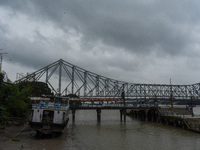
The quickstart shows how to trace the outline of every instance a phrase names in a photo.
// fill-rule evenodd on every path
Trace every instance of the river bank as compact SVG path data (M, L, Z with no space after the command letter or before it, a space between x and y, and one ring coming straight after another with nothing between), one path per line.
M9 150L13 149L13 150L17 149L21 149L25 143L24 144L25 139L30 138L30 136L34 136L35 132L31 130L27 124L27 123L18 125L13 124L9 124L9 125L4 128L6 129L0 129L0 150Z
M17 132L18 133L24 128L24 130L20 133L27 132L29 129L28 125L25 129L24 126L26 126L26 124L21 125L17 125L11 124L13 125L6 126L5 129L1 129L0 132L0 140L2 141L11 140L16 134L17 136Z

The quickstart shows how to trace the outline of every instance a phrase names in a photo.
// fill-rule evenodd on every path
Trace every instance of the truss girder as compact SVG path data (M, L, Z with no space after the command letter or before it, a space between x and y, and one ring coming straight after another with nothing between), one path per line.
M199 99L200 91L200 83L195 84L191 85L177 85L155 84L137 84L124 82L105 77L91 72L83 69L65 61L61 59L53 63L30 74L16 81L16 82L31 81L40 81L44 75L45 81L52 89L55 94L63 94L65 91L65 94L75 94L81 97L120 97L122 92L124 92L127 98L155 98L165 98L169 99L172 95L174 98L181 99L189 99L192 97ZM58 89L54 87L54 83L50 83L50 80L54 74L58 74Z

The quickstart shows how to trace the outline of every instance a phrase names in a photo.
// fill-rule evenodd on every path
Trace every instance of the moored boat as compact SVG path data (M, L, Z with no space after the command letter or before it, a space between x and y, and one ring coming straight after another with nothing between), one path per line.
M32 106L32 113L30 123L30 127L37 131L37 134L57 134L62 132L65 128L68 122L69 118L69 98L67 97L31 97L30 99L33 101Z

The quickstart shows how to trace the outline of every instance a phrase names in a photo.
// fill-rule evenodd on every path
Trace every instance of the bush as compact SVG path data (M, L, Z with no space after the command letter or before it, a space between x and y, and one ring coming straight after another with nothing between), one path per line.
M29 96L31 92L31 88L29 87L27 87L21 90L20 92L17 84L13 84L11 87L11 90L12 92L9 98L8 105L8 109L7 107L9 114L9 116L16 117L28 117L30 113L30 108L29 110L31 103L31 102L28 97L29 97Z
M4 129L5 128L5 124L8 116L7 113L6 108L2 106L0 106L0 129Z
M31 101L27 98L30 96L32 88L28 86L22 88L24 89L19 90L19 85L17 84L7 83L3 82L4 76L1 72L0 75L0 120L4 120L9 117L28 117L28 116L30 113L30 109Z

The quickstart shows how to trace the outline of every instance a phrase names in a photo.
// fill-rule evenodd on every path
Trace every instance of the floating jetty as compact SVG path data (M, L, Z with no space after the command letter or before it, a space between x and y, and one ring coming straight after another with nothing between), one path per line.
M195 132L200 133L200 115L194 115L191 109L186 107L185 108L181 108L159 107L150 107L152 108L140 107L142 108L128 110L127 113L127 115L131 116L131 117L140 119L142 121L150 121L155 122L182 128L188 130Z

